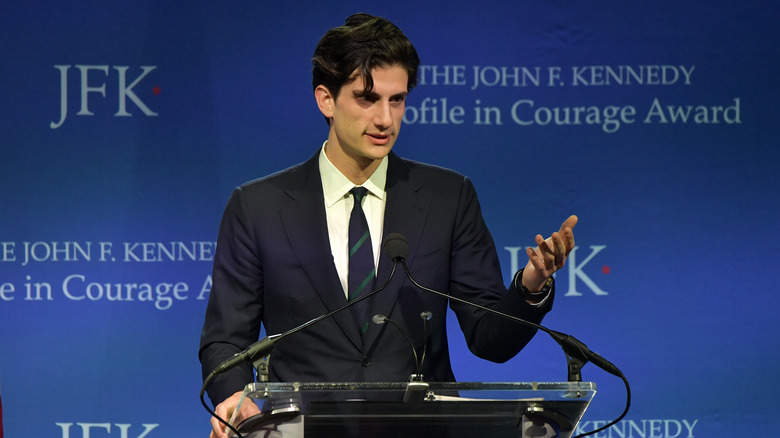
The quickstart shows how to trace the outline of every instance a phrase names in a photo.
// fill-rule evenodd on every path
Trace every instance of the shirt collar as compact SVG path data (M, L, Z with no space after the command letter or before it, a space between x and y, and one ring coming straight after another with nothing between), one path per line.
M331 206L346 196L355 185L334 166L325 153L325 146L328 141L324 141L319 157L319 167L322 183L326 207ZM388 164L388 157L385 156L379 166L369 178L367 181L362 184L372 195L380 199L384 199Z

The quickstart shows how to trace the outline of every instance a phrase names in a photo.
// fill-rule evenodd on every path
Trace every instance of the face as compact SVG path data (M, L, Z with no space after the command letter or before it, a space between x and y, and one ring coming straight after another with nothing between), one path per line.
M386 68L378 68L371 71L374 84L372 92L363 97L364 81L359 77L341 87L338 97L333 97L323 85L316 88L315 93L321 111L330 121L330 129L326 153L336 167L349 177L348 173L358 171L372 171L391 150L399 133L404 112L408 78L406 70L398 65Z

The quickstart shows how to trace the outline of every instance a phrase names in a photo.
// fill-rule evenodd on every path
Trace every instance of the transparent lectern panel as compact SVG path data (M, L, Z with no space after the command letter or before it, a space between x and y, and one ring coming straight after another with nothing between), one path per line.
M244 393L247 399L255 403L243 407L245 411L256 413L240 425L242 431L260 430L269 436L318 438L338 436L371 437L472 437L476 436L505 437L570 437L595 393L595 385L589 382L489 383L476 382L440 383L414 382L388 382L358 383L354 382L308 383L254 383L246 386ZM284 432L285 426L294 425L295 431Z

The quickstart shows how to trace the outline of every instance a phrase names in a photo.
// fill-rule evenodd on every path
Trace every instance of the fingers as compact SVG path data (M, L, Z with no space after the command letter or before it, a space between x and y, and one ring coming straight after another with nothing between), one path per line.
M545 276L549 276L554 272L555 256L554 252L550 245L554 245L551 238L546 240L540 235L536 235L535 240L537 247L535 248L527 248L527 252L530 260L535 269Z
M554 232L548 240L543 239L541 235L537 235L535 239L537 244L540 256L544 264L545 271L553 270L552 272L562 267L566 257L571 249L567 247L566 238L565 240L566 233ZM572 233L569 229L567 233Z
M554 262L554 258L555 258L553 250L550 246L552 244L554 248L554 244L551 239L546 240L540 235L537 235L535 238L542 262L543 262L545 271L549 269Z
M536 270L545 275L549 276L564 266L566 259L575 246L574 234L572 228L578 223L578 216L572 215L563 222L559 231L552 233L551 237L545 240L541 235L536 235L535 240L537 247L536 249L528 248L527 251L529 259Z
M561 233L557 233L553 233L551 237L554 249L553 259L555 270L561 269L568 254L564 240Z
M569 227L568 229L564 231L564 238L566 251L566 255L567 255L572 251L575 246L575 242L573 230Z
M575 242L574 238L573 227L578 223L578 218L576 215L572 215L564 221L559 231L562 236L564 244L565 250L565 255L567 256L575 246Z
M533 248L529 247L526 250L530 261L535 270L543 273L546 269L544 260L539 251Z
M210 434L210 438L228 438L228 437L224 430L225 425L213 416L211 419L212 430Z
M576 215L572 215L566 219L562 225L560 229L560 231L562 231L566 228L572 228L576 225L578 221L578 217Z
M233 413L237 404L237 393L240 397L240 392L236 393L215 407L215 414L228 422ZM212 430L210 438L228 438L228 435L225 431L226 425L215 417L211 417L210 422L212 426Z

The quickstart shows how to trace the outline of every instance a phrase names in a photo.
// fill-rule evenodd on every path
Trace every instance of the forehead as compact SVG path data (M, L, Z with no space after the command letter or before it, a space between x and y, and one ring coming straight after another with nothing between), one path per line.
M384 95L390 96L408 92L408 73L404 68L398 65L386 67L379 67L371 69L369 73L373 82L373 86L370 92L371 94ZM349 79L352 79L343 86L344 89L349 89L352 93L361 94L366 94L366 87L365 80L358 70L355 70Z

